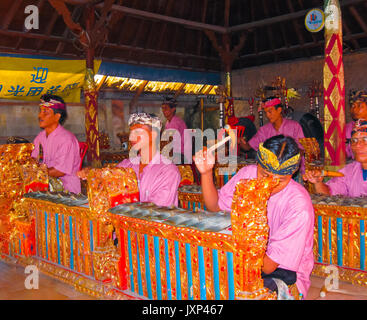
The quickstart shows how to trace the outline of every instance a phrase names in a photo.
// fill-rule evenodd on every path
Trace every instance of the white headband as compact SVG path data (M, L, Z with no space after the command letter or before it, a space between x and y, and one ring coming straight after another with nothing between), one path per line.
M152 128L156 128L160 130L161 130L162 126L160 119L156 116L144 112L142 113L134 113L130 115L128 122L129 127L133 124L142 124L151 126Z

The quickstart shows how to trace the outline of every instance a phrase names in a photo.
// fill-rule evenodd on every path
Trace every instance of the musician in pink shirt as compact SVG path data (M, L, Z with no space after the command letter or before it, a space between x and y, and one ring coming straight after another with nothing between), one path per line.
M135 113L130 116L129 120L130 134L129 139L132 146L129 159L125 159L116 166L121 167L131 167L137 175L141 202L152 202L160 206L178 206L178 189L181 179L180 173L176 165L160 154L157 143L161 127L161 123L158 117L145 113Z
M351 135L355 121L351 121L347 123L345 127L346 137L346 139L347 141L351 139ZM350 159L350 158L354 158L351 147L350 143L347 143L346 148L346 157Z
M48 175L51 177L60 178L63 184L64 190L76 193L81 193L81 188L80 179L76 174L79 169L81 159L79 151L79 144L77 139L74 134L65 129L62 125L67 117L66 105L62 98L54 95L43 95L41 98L40 110L38 115L40 128L45 129L38 134L33 143L35 147L31 156L46 164L48 168ZM39 159L40 152L40 148L42 148L43 159Z
M292 179L292 174L298 170L300 159L299 149L293 138L280 135L271 138L260 144L257 153L257 164L244 167L217 192L213 181L212 172L215 157L205 151L199 151L194 158L196 164L201 174L201 182L204 202L209 211L230 211L236 183L242 179L252 179L264 177L271 175L279 180L279 184L273 191L268 201L267 207L268 223L270 227L268 245L262 269L265 286L272 290L278 290L272 278L277 278L283 281L288 285L295 283L299 291L305 299L310 285L310 275L314 264L313 253L313 243L314 211L310 196L304 187Z
M270 97L262 106L262 107L265 112L265 114L269 121L267 124L259 128L257 132L248 142L243 140L242 138L241 147L246 150L250 150L251 148L257 151L259 144L269 138L278 135L291 136L296 142L301 151L301 162L300 166L302 174L304 171L304 166L303 147L299 142L299 139L304 137L303 131L301 125L296 121L284 118L282 114L283 112L283 108L280 99L274 97Z
M164 130L173 130L177 132L173 133L178 136L174 137L173 150L173 155L174 153L173 161L178 164L184 162L183 154L185 154L185 146L184 142L185 138L185 130L187 127L184 121L176 115L176 108L177 104L174 99L167 99L162 105L162 112L166 119L167 119ZM191 157L191 150L187 155Z
M259 128L255 135L247 142L247 146L241 145L244 149L248 150L252 148L257 151L260 143L271 137L278 135L282 135L289 136L294 138L300 149L304 149L297 139L304 138L303 130L300 124L296 121L283 118L282 111L283 111L281 101L277 98L272 97L263 104L263 108L267 117L269 121L267 124Z
M352 197L367 196L367 121L361 120L362 119L356 121L355 125L352 132L352 137L350 142L352 151L356 160L346 165L343 169L339 170L345 176L332 178L328 182L324 183L322 174L319 170L311 171L306 171L304 178L315 185L315 192L328 195L335 195L337 194Z

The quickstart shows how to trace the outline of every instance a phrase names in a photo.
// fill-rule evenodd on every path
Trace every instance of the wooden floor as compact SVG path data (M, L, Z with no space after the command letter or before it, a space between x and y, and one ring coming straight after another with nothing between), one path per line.
M39 280L39 289L26 289L24 283L27 276L24 272L24 268L22 266L9 264L2 261L0 261L0 300L93 300L94 298L83 294L75 290L71 286L40 273ZM320 297L320 291L324 284L324 279L322 278L312 276L311 280L312 282L308 295L307 300L367 300L367 288L365 287L352 286L351 284L340 282L339 285L339 289L344 291L342 293L328 292L324 298Z
M69 285L42 274L39 277L39 284L38 289L25 289L25 280L28 274L25 274L23 266L17 266L5 263L0 260L0 300L93 300L93 298L87 295L82 294Z

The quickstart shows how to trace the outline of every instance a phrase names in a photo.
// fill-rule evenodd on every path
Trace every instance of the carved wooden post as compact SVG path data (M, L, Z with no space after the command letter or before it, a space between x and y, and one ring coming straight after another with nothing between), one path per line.
M242 180L237 184L233 199L231 214L232 228L232 233L235 249L234 263L235 273L235 294L237 299L276 299L276 293L270 293L268 289L263 287L263 280L261 277L261 270L267 245L269 227L267 223L267 200L269 199L271 192L278 182L269 178L264 179Z
M219 45L215 33L211 31L205 30L204 32L208 37L221 58L223 66L225 73L225 96L230 98L232 97L231 74L232 67L233 63L238 56L239 52L242 48L244 44L246 39L246 35L242 34L240 38L239 42L231 51L231 43L229 34L222 34L222 45ZM225 108L224 113L225 123L227 123L228 117L233 115L233 102L226 98L225 104Z
M99 147L99 138L98 115L98 91L94 79L94 56L95 50L94 43L89 42L86 51L86 74L84 86L85 110L85 121L86 139L88 146L87 159L89 163L91 163L92 167L101 167ZM86 31L87 35L91 35L95 22L94 6L89 6L87 10Z

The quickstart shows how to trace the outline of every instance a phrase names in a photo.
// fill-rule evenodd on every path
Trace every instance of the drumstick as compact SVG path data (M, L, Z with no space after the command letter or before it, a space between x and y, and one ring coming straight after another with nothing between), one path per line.
M212 152L216 149L223 145L224 144L232 138L229 136L228 136L212 146L207 150L207 153Z
M330 171L326 170L322 170L322 176L333 177L344 177L344 174L340 172Z
M228 136L215 144L208 149L207 152L212 152L227 142L227 141L232 140L231 143L231 147L234 148L236 143L236 139L237 137L235 131L231 129L232 128L228 125L225 125L224 129L225 129L229 136Z

